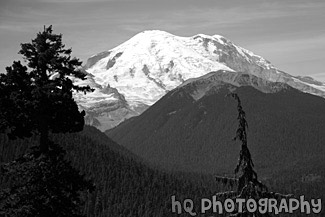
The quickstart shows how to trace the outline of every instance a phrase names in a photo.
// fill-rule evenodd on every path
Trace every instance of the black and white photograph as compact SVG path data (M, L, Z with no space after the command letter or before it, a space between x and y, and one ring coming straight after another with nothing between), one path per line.
M325 217L324 203L325 195L325 1L319 0L0 0L0 217L273 217Z

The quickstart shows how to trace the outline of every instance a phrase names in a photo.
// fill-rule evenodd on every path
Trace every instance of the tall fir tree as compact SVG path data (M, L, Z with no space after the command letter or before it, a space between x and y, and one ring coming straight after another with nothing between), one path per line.
M216 181L223 184L231 186L237 186L237 189L234 191L222 192L216 194L221 199L225 199L229 198L234 199L238 198L247 200L249 199L253 199L256 201L263 198L273 198L279 200L279 199L292 197L292 195L284 195L279 193L269 192L267 186L260 182L258 179L257 173L255 172L252 157L248 147L248 142L246 128L247 130L248 126L246 119L246 114L242 106L241 101L239 97L236 93L230 93L229 96L233 97L237 101L237 105L238 117L237 115L238 125L234 139L235 140L239 140L241 143L241 150L240 150L238 162L234 171L235 175L239 175L239 178L216 177ZM240 211L238 206L230 216L243 217L267 217L271 216L271 213L260 213L258 208L255 212L249 212L245 203Z
M0 196L0 216L39 217L47 216L52 217L79 217L83 216L80 210L83 191L93 191L94 185L78 172L65 158L65 151L58 145L49 140L49 133L69 133L81 131L84 126L84 111L80 112L76 103L73 98L73 91L82 91L86 93L93 90L88 86L78 86L72 83L72 78L85 80L86 74L81 71L82 62L75 58L71 58L71 49L66 49L62 41L62 36L52 33L52 25L37 34L36 38L30 43L21 44L21 49L19 53L23 55L27 66L23 65L20 61L14 61L13 65L6 68L7 74L0 74L0 131L6 133L10 139L27 138L34 135L39 137L39 143L26 154L12 162L5 164L1 167L5 182L1 183Z
M0 107L0 130L4 131L8 134L9 138L24 138L29 137L33 134L40 134L40 140L39 146L42 153L48 152L48 136L50 132L56 133L77 132L83 130L85 111L79 112L78 107L73 98L73 91L79 91L88 92L92 90L89 86L76 86L70 78L85 79L86 74L81 71L81 66L82 62L77 59L71 57L72 49L66 49L62 41L62 35L52 33L52 26L50 26L38 33L36 38L30 43L23 43L19 52L23 56L27 66L22 65L21 61L15 61L11 66L6 68L7 73L0 76L0 88L1 92Z

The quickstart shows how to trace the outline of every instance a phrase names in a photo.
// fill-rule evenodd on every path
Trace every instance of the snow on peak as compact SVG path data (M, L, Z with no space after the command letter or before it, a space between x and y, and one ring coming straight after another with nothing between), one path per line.
M129 40L111 50L109 55L101 59L96 63L86 70L95 76L94 79L97 83L103 86L109 85L118 89L120 93L124 95L127 101L131 104L134 102L141 101L151 105L161 97L168 91L173 89L188 79L201 76L210 71L223 70L233 71L232 69L217 60L217 56L208 52L192 37L179 37L163 31L155 30L141 32ZM209 38L213 41L213 36Z
M286 83L293 87L309 93L325 96L324 92L325 84L319 85L312 84L309 80L296 78L277 69L270 62L259 56L235 44L221 35L212 35L199 34L189 37L180 37L161 30L148 30L137 34L130 39L110 50L102 52L88 59L85 69L88 73L96 87L105 91L96 91L91 95L88 95L93 98L88 100L84 98L79 101L79 105L84 108L89 108L97 116L103 116L102 112L95 112L100 110L101 105L105 104L107 108L105 118L110 120L114 118L114 124L117 124L126 118L140 113L146 108L154 103L169 91L180 85L185 81L189 79L197 78L213 71L239 72L248 73L259 78L272 82L281 82ZM128 115L118 115L112 116L111 111L117 111L119 108ZM96 103L97 98L101 100L100 103Z

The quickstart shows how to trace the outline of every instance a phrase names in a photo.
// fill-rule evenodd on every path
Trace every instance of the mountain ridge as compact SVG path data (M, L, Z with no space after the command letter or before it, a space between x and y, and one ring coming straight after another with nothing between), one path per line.
M245 110L248 123L248 141L256 167L262 177L267 177L274 172L278 172L295 169L301 176L307 171L323 164L325 150L322 145L324 141L325 118L324 114L325 104L325 99L301 92L283 83L277 83L271 93L265 93L249 85L237 87L231 84L218 80L212 81L208 79L202 78L203 82L194 81L171 91L156 103L140 115L129 120L105 132L108 136L134 153L152 163L171 170L193 171L211 174L218 172L231 173L235 165L239 148L238 144L231 141L236 131L236 103L226 97L231 91L235 91L240 97Z

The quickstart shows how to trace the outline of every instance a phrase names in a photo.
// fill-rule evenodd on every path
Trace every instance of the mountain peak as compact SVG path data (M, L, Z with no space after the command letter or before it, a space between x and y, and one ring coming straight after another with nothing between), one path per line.
M152 30L146 30L139 33L137 34L141 34L154 35L172 35L172 34L166 31L154 29Z
M168 32L160 30L145 30L133 36L132 38L125 42L131 41L135 41L140 40L144 42L149 42L144 40L150 40L148 41L154 40L159 38L174 37L176 36Z
M80 97L79 105L84 108L88 108L95 117L104 116L106 122L112 120L114 126L125 119L124 118L139 114L154 103L168 92L189 79L197 78L213 71L225 71L229 73L246 73L270 82L279 82L288 84L290 86L306 92L325 97L325 84L315 82L310 79L295 77L281 71L275 67L268 61L262 57L235 44L221 35L212 35L199 34L189 37L182 37L174 35L165 31L157 30L148 30L139 33L120 45L110 50L102 52L89 58L85 67L91 78L92 86L98 87L107 90L103 91L98 90L95 94L87 96ZM112 114L112 111L116 111L121 108L123 115ZM114 91L107 91L108 88L114 88ZM91 105L87 102L92 102Z

